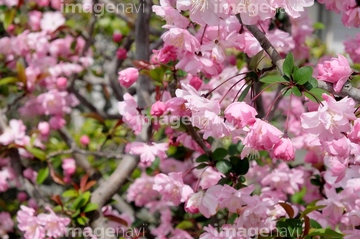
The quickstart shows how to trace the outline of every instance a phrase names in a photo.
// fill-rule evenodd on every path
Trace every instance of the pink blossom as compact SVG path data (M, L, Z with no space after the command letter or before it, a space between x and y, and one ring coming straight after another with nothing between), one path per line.
M290 161L295 159L294 147L291 140L288 138L282 138L279 142L274 145L273 153L276 158L282 159L286 161Z
M66 20L60 12L45 12L40 22L41 29L44 31L50 32L54 32L56 30L65 23L65 19Z
M121 33L115 32L113 35L113 41L116 43L122 42L120 41L123 39L123 35Z
M39 130L41 135L46 136L48 136L50 132L50 126L48 122L46 122L42 121L44 122L39 122L38 126L38 130Z
M155 176L153 189L159 192L162 196L162 200L168 200L174 203L174 205L178 205L181 203L186 202L186 201L193 192L192 188L189 186L184 184L183 181L182 175L184 175L180 172L175 172L177 173L169 173L169 175L162 174L158 174Z
M157 54L157 59L159 63L165 64L171 61L176 61L177 57L177 55L176 50L177 50L174 46L170 45L165 45L164 47L159 50L153 50L154 53Z
M119 60L125 60L127 57L127 50L124 48L120 48L116 51L116 55Z
M0 236L2 236L6 238L5 236L8 232L12 232L14 227L14 223L11 218L11 215L7 212L0 212Z
M76 164L74 159L72 158L67 158L62 160L62 167L65 175L69 177L73 174L75 173L76 169Z
M164 103L160 101L157 101L152 105L151 110L150 112L152 116L154 116L158 117L162 115L163 115L166 110L166 106L165 103Z
M198 191L200 192L194 193L192 194L187 201L185 205L185 211L186 211L190 213L200 213L207 218L209 218L214 215L215 215L218 209L218 198L213 194L212 194L210 190L208 193L203 191Z
M344 44L346 53L348 53L351 59L354 63L360 63L360 50L358 46L359 46L360 42L360 34L357 34L355 38L344 41Z
M21 202L25 202L27 199L28 198L26 193L24 192L19 192L17 195L17 199Z
M193 75L197 75L197 73L202 72L208 77L212 76L216 76L220 74L222 70L222 65L210 57L210 53L209 53L202 55L198 55L190 52L186 52L180 57L178 58L182 59L177 63L175 67L178 69L181 69Z
M345 83L349 78L351 75L353 71L350 66L348 61L344 56L339 54L337 58L331 58L331 60L327 61L326 61L322 64L318 64L317 69L318 76L316 77L320 80L326 81L334 84L334 88L335 92L340 92Z
M40 23L42 15L42 13L38 11L32 11L30 12L29 13L29 24L31 28L33 31L37 31L40 30Z
M282 132L278 129L272 125L262 120L258 119L256 119L255 123L251 126L250 127L250 131L246 136L243 142L246 146L259 150L269 150L273 148L273 146L281 141Z
M90 143L90 139L88 135L82 135L80 138L80 144L84 146L86 146Z
M360 9L356 0L349 0L343 2L343 9L342 14L343 12L342 19L342 23L347 27L356 27L356 28L360 27Z
M18 229L26 233L24 235L25 239L41 239L45 238L45 230L43 226L41 224L39 220L35 215L35 210L31 208L21 205L21 210L17 211L17 215Z
M188 30L174 27L175 28L171 28L163 34L161 38L162 38L165 43L165 44L174 46L175 47L182 51L195 52L199 50L200 48L200 44L196 38L192 35L190 34Z
M228 212L236 213L239 208L248 204L252 201L252 199L250 195L254 189L253 186L243 188L239 190L238 190L226 184L221 188L221 190L219 193L219 204L220 208L226 208L230 211Z
M31 168L26 168L23 172L24 177L32 181L33 182L35 182L37 177L37 172L35 171Z
M139 71L135 68L131 67L126 69L125 69L119 72L118 75L119 75L118 80L121 85L127 88L128 88L135 83L139 76Z
M167 27L174 26L185 29L188 26L190 22L187 18L182 15L178 10L174 9L171 5L167 4L166 5L167 1L160 1L160 6L154 5L152 8L153 12L157 15L161 17L166 21L166 25L162 27Z
M202 81L199 77L194 76L190 79L189 84L193 87L195 88L193 89L199 90L202 85L203 82Z
M11 119L9 122L9 127L5 128L4 132L0 135L0 144L7 145L13 142L16 144L23 146L25 144L25 140L26 134L25 136L26 127L21 120Z
M65 89L67 85L67 78L64 77L60 77L56 79L56 84L59 89Z
M237 127L242 128L248 125L251 125L256 122L255 117L257 115L257 111L255 109L244 102L234 102L227 107L224 112L225 116L226 119Z
M46 231L46 235L49 237L53 237L55 238L59 237L64 236L67 230L66 227L70 222L71 221L69 218L61 217L55 214L51 208L47 206L46 209L50 212L47 214L42 213L37 216L38 222L42 225L43 225Z
M5 167L0 170L0 192L4 192L7 191L10 185L9 184L9 180L13 179L14 177L13 171L9 167Z
M325 5L326 9L327 9L331 10L337 13L341 13L339 12L343 9L342 5L343 1L339 0L318 0L318 2Z
M159 197L159 193L153 189L154 181L154 177L149 177L146 173L142 173L140 177L136 179L135 180L130 186L127 191L127 195L126 199L130 202L134 202L136 206L141 207L152 201L157 199Z
M140 133L142 128L142 123L144 119L142 115L139 112L137 108L137 104L135 100L130 94L126 93L123 97L124 101L118 103L119 112L123 117L122 119L134 132L136 134Z
M328 217L333 219L333 220L338 222L342 216L345 209L345 206L343 202L343 197L341 194L337 194L335 190L336 189L326 184L324 190L327 197L327 199L324 199L317 202L316 205L322 205L326 206L322 209L322 212L323 216Z
M349 123L350 120L355 120L354 110L355 102L350 98L346 97L339 101L337 101L333 98L326 94L321 95L325 101L322 102L323 106L319 106L318 111L314 112L303 113L300 118L303 129L307 132L318 136L320 140L328 140L339 139L343 137L342 132L346 132L350 131L351 127Z
M166 155L165 151L169 148L167 143L161 143L155 144L157 143L148 144L141 142L133 142L126 145L126 152L132 154L136 155L140 155L140 160L142 164L146 167L150 166L155 159L156 155L157 156L161 159L165 159Z
M51 129L57 130L62 128L66 123L66 121L62 118L64 117L58 116L54 116L50 118L49 122Z

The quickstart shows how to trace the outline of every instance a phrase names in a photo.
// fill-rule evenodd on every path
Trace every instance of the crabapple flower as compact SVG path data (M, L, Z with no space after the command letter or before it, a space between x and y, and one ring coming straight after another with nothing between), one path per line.
M213 194L209 191L210 192L205 192L201 190L201 191L198 192L191 195L187 201L185 205L185 211L186 211L190 213L200 213L207 218L209 218L214 215L215 215L218 209L218 198Z
M48 214L42 213L37 216L38 222L42 225L43 225L46 231L46 236L56 238L63 236L66 232L66 226L70 223L71 219L64 217L60 217L54 213L52 209L51 208L47 206L46 208L49 212Z
M294 160L295 156L294 149L294 147L291 140L288 138L281 138L281 140L277 143L274 146L273 152L275 157L283 160L288 161Z
M124 48L120 48L116 51L116 55L119 60L125 60L127 57L127 50Z
M239 208L248 204L252 201L252 197L250 195L254 189L254 188L255 187L251 186L237 190L229 185L225 184L219 193L219 204L220 208L226 208L231 212L236 213Z
M54 32L56 30L61 26L64 24L66 19L63 17L62 13L58 12L45 12L42 17L41 21L40 22L41 29L44 31L50 32Z
M317 78L320 80L334 84L334 91L336 92L340 92L345 83L349 78L353 72L348 61L344 56L339 54L337 58L330 58L332 59L321 64L318 64L317 69Z
M346 97L339 101L337 101L332 97L326 94L321 95L325 101L322 102L323 106L319 105L318 111L312 112L303 113L300 118L303 129L307 132L318 136L320 140L324 140L327 141L335 139L339 139L343 137L343 132L347 132L351 130L351 126L349 122L356 119L354 112L355 102L350 98Z
M157 59L159 63L165 64L171 61L176 61L177 58L176 47L175 47L171 45L165 45L164 47L159 50L153 50L154 53L157 54Z
M25 142L26 134L25 136L26 127L21 120L11 119L9 122L9 127L5 128L4 132L0 135L0 144L7 145L13 142L16 144L24 146Z
M10 214L7 212L1 212L0 215L0 236L4 236L1 238L6 238L5 236L8 232L12 232L13 231L14 223L11 218Z
M85 146L89 144L90 143L90 139L88 135L82 135L80 139L80 144Z
M348 53L351 59L354 63L360 63L360 50L358 46L359 46L360 42L360 34L357 34L355 38L344 41L345 51L347 53Z
M19 212L18 210L16 220L17 218L18 226L19 230L25 232L24 237L26 239L41 239L45 238L45 229L41 224L39 220L35 215L35 210L31 208L21 205Z
M149 144L141 142L133 142L126 145L126 152L132 154L136 155L140 155L140 160L143 165L143 166L147 167L151 165L154 161L156 156L158 156L161 160L165 158L167 156L166 155L165 151L168 150L168 144L166 143L160 143L156 144L156 143Z
M227 107L224 112L226 120L232 123L233 123L233 125L237 127L242 128L248 125L251 125L256 122L255 117L257 115L257 111L255 109L244 102L234 102Z
M194 76L190 79L189 84L197 90L199 90L202 85L203 82L202 81L199 77Z
M281 141L282 132L278 129L270 124L260 119L255 119L255 123L251 126L250 127L250 131L246 136L243 142L244 144L245 145L251 148L259 150L268 150L272 149L274 145L275 145Z
M139 71L135 68L131 67L126 69L125 69L119 72L118 75L119 75L118 80L121 85L127 88L128 88L135 83L139 76Z
M124 101L118 103L119 113L123 116L122 120L133 130L134 130L135 135L141 132L143 120L144 120L143 116L140 114L137 108L137 104L135 100L130 94L127 93L123 95Z
M174 205L178 205L187 201L190 196L193 192L193 190L190 186L186 185L183 183L182 172L178 172L174 173L169 173L169 175L162 174L162 173L155 176L153 189L159 192L162 196L162 200L168 200L174 203Z
M39 130L41 135L44 136L48 136L50 132L50 126L48 122L42 121L44 122L39 122L38 126L38 130Z
M174 46L175 47L182 51L187 51L193 53L199 50L200 48L200 44L198 40L194 36L190 34L188 30L174 27L172 28L171 28L163 34L161 38L162 38L165 43L165 44Z
M131 184L127 191L127 196L126 198L128 202L134 202L136 206L140 207L145 205L150 202L157 199L159 195L159 193L153 189L154 181L154 177L149 177L146 173L142 173L140 177L136 179L135 179L134 183Z
M76 166L75 161L73 158L66 158L68 159L63 159L62 163L62 167L64 171L64 174L68 177L69 177L74 174L76 170Z
M156 102L152 105L151 110L150 112L152 116L154 116L158 117L164 114L166 110L166 106L165 103L161 102L162 101L158 101Z

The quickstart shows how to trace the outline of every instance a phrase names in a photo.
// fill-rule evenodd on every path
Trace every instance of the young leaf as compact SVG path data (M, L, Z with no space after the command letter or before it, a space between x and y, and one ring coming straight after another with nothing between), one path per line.
M39 170L36 181L38 184L42 184L48 176L49 174L49 168L47 167L45 168L43 168Z
M94 203L88 203L85 207L83 211L84 212L86 213L87 212L93 211L98 209L98 205Z

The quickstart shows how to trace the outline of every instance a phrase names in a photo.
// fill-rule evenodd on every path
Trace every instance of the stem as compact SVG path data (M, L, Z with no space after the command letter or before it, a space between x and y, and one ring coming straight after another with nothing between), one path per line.
M221 86L232 79L238 76L250 73L251 72L243 72L245 73L240 73L233 76L227 79L223 82L207 93L205 94L205 98L206 98L213 92Z

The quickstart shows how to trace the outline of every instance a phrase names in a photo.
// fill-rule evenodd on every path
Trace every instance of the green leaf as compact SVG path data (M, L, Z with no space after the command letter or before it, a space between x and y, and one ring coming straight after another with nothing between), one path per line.
M204 163L202 163L198 165L197 164L196 169L202 169L208 166L208 164Z
M285 80L282 76L274 75L269 75L267 76L266 76L260 79L259 81L265 83L271 84L276 83L284 83L289 82Z
M193 223L187 220L181 222L175 227L178 229L184 229L182 230L193 228Z
M313 228L322 228L322 226L316 221L312 219L310 219L310 227Z
M243 90L238 99L239 102L243 101L248 94L249 90L251 89L251 85L247 85L245 89Z
M240 151L238 151L238 145L236 144L231 144L228 149L229 156L230 155L235 155L240 153Z
M38 184L42 184L48 176L49 174L49 168L47 167L45 168L43 168L39 170L36 181Z
M313 68L309 66L305 66L301 68L294 72L293 77L294 81L299 85L303 85L312 77L313 69Z
M77 221L80 225L85 226L87 222L87 218L82 216L83 217L79 217L78 216Z
M18 78L14 77L6 77L1 79L0 80L0 86L3 85L5 85L18 82L19 80Z
M240 159L239 157L233 156L229 158L231 159L230 160L233 165L233 172L237 174L238 175L245 175L248 171L250 166L248 158Z
M318 88L314 88L309 91L310 92L305 92L305 96L311 100L315 102L321 101L320 102L323 100L322 95L324 93L328 94L330 93L325 90Z
M232 182L229 178L225 177L226 178L221 178L218 182L219 186L220 185L230 184Z
M249 68L253 70L256 70L260 62L264 57L264 50L263 50L259 52L255 55L255 56L251 58L251 60L249 64Z
M310 229L310 230L309 234L304 238L308 238L307 239L314 237L312 236L321 236L327 239L339 239L343 238L343 234L337 232L329 228L322 228L318 229Z
M76 190L74 189L71 189L67 190L62 193L62 197L67 198L74 198L78 196L78 194Z
M220 172L224 174L228 173L232 168L232 164L227 160L221 160L216 163L216 167L218 170Z
M228 152L226 149L222 148L217 148L213 153L212 157L215 161L223 159L227 156Z
M46 159L46 155L44 151L41 149L35 147L29 146L31 145L26 145L25 147L28 152L29 152L37 158L43 161Z
M326 206L324 205L320 205L316 206L307 206L305 210L302 212L301 213L301 218L313 211L324 208Z
M296 86L295 85L292 89L292 93L296 96L301 97L302 95L302 94L298 87Z
M86 212L94 211L98 209L98 205L94 203L88 203L85 207L83 211L83 212L87 213Z
M15 8L11 8L13 9L9 9L5 12L4 17L4 28L6 29L10 26L14 19L15 18L16 10Z
M151 78L152 79L158 82L162 82L163 80L164 74L164 70L160 67L153 69L149 71L149 74Z
M283 70L285 75L289 77L290 77L293 72L294 66L294 58L292 53L289 53L286 57L284 62L283 65Z
M210 160L208 156L209 155L204 154L200 155L198 158L197 157L195 161L198 163L205 162L209 162Z
M83 201L80 206L81 206L81 207L86 205L89 201L91 196L91 193L88 191L86 191L86 192L82 194Z
M325 28L325 25L324 24L320 22L317 22L313 24L314 31L315 30L320 30Z

